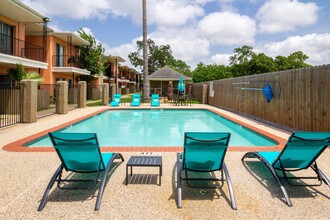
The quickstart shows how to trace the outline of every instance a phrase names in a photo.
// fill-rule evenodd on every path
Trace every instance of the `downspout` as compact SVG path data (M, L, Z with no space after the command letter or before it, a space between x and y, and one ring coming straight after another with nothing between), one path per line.
M44 17L43 20L43 61L46 62L47 50L47 25L49 21L49 18L48 17Z

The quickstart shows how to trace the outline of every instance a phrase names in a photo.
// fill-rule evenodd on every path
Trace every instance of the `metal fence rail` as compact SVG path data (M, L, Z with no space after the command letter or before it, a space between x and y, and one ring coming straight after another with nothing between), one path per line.
M87 86L87 100L97 100L101 99L102 90L102 86L88 85Z
M44 53L44 48L40 46L32 44L28 42L6 35L0 33L0 53L2 53L10 55L17 56L25 58L43 62L44 60L43 51Z
M38 84L37 101L37 118L39 118L51 115L56 113L56 84L40 84L39 86Z
M24 86L23 84L1 83L0 84L0 127L3 127L11 125L22 122L22 99L24 91Z

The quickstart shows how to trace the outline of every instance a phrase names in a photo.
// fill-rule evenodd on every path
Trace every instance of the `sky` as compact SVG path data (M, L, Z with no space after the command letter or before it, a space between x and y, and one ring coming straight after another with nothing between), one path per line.
M193 70L198 63L210 64L229 65L229 58L233 53L234 49L247 45L253 47L253 51L257 53L264 53L268 56L275 57L279 55L287 56L296 51L301 51L309 56L307 63L314 65L330 64L330 0L324 0L192 0L147 0L147 23L148 37L155 41L156 45L170 45L175 59L180 59L186 62ZM66 31L75 32L82 28L104 46L106 55L120 56L127 61L121 64L133 67L128 58L129 53L137 51L136 40L142 40L142 0L21 0L27 5L51 19L49 26L56 31Z

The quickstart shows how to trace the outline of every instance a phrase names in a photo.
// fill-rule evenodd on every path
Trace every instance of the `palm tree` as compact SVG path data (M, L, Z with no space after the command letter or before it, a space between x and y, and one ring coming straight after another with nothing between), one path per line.
M148 56L147 33L147 18L146 0L142 0L143 16L143 91L142 98L144 102L150 101L149 100L149 95L150 91L149 90L148 71Z

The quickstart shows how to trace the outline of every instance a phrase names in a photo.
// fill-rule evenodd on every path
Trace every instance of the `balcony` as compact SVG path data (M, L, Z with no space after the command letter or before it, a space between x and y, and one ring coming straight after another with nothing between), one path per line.
M4 34L0 34L0 62L7 64L22 64L25 66L30 67L41 68L46 69L48 65L45 61L44 52L44 48L30 43Z
M90 71L87 70L82 67L79 61L79 57L75 56L67 55L53 55L52 60L53 72L64 73L75 73L79 75L90 75Z

